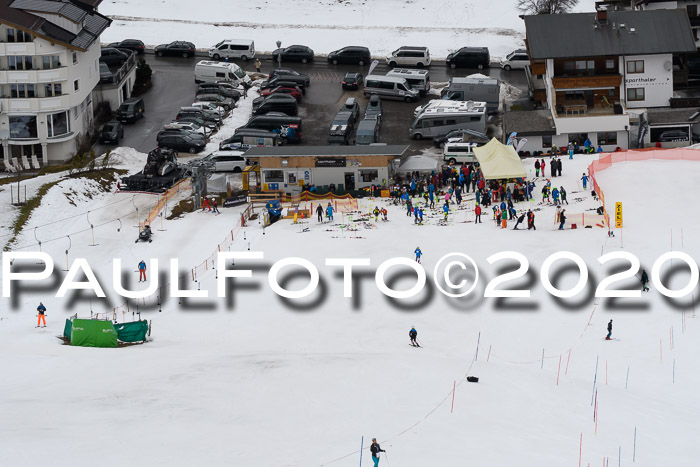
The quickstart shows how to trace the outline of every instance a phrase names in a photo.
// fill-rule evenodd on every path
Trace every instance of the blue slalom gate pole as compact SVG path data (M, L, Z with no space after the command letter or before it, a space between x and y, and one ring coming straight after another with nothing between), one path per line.
M362 466L362 462L363 446L364 436L362 436L361 444L360 455L360 467Z

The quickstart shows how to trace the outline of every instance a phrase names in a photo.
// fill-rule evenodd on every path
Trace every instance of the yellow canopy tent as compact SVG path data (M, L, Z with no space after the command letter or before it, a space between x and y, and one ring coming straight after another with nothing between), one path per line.
M503 144L494 138L484 146L474 148L474 153L480 165L480 167L485 179L498 179L525 178L527 173L518 155L512 146Z

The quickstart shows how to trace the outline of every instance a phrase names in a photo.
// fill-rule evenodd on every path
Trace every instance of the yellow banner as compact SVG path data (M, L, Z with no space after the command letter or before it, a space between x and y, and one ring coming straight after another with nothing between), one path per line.
M615 207L615 227L617 228L621 228L622 226L623 221L622 212L622 203L620 202L616 202Z

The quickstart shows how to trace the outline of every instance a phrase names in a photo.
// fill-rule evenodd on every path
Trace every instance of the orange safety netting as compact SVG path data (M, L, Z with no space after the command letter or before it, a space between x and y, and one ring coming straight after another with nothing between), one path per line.
M700 161L700 150L683 148L662 149L656 148L646 148L648 149L621 151L613 152L614 153L601 154L599 160L594 161L589 165L588 170L593 183L593 187L604 206L604 218L610 230L610 219L605 204L604 194L595 177L596 173L606 169L617 163L626 162L636 162L648 160L679 160Z
M171 200L181 192L188 192L191 188L191 179L187 178L179 181L160 196L158 201L154 206L140 225L140 227L147 225L151 225L163 209L167 206L167 202Z

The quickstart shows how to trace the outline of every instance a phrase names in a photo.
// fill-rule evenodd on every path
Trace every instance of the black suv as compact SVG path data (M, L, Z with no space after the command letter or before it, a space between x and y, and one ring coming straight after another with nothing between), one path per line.
M301 45L293 45L286 48L278 49L272 52L272 60L277 63L281 55L281 61L298 61L302 63L307 63L314 60L314 51L309 47Z
M269 75L269 80L276 78L282 79L299 83L304 86L310 86L310 78L308 75L300 73L294 70L287 68L278 68L272 70Z
M186 151L193 154L204 150L206 143L205 139L203 135L194 133L186 134L165 131L159 133L157 136L157 140L158 146L162 149L174 149L178 151Z
M363 74L356 72L348 72L343 79L342 84L342 88L345 89L357 90L363 87Z
M143 41L139 40L131 39L126 39L119 42L115 42L108 45L110 47L128 49L133 51L139 54L143 54L145 51L145 47Z
M189 57L194 56L195 52L195 47L193 43L184 41L175 41L168 44L161 44L155 47L155 51L156 55L160 57L166 55L172 56L176 56Z
M144 117L145 109L143 98L129 98L120 105L117 111L117 119L121 122L133 122Z
M357 64L361 66L370 63L371 59L370 51L367 47L353 46L348 46L328 54L328 61L334 64Z
M296 116L298 112L297 100L293 96L286 94L273 94L266 97L259 97L253 100L252 105L252 111L253 115L264 114L270 112L280 112L290 116Z
M104 124L99 134L99 142L107 144L118 144L120 139L123 138L124 133L122 124L117 121L111 121Z
M462 67L482 69L490 67L490 56L488 48L484 47L464 47L455 52L449 54L446 59L446 64L452 68Z
M350 112L346 111L339 111L336 115L331 123L328 142L330 144L349 145L352 134L354 129L355 119L354 115Z

